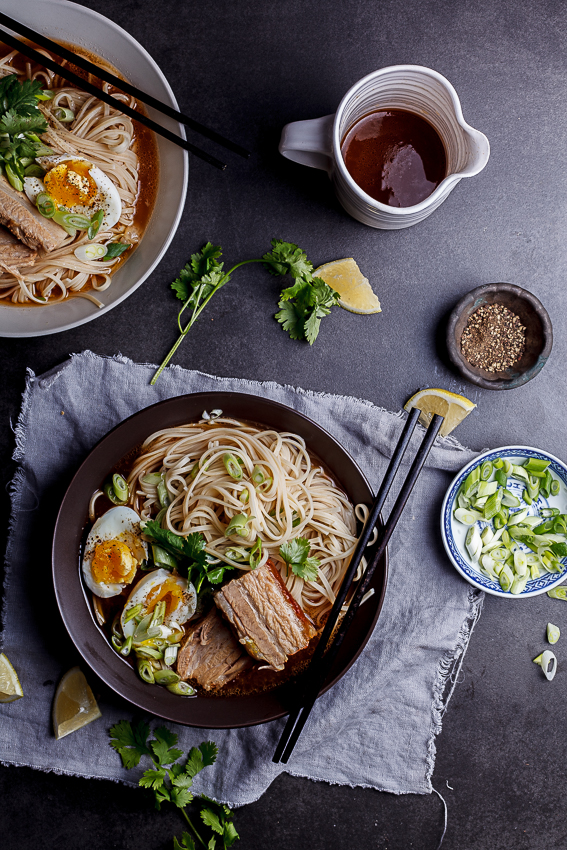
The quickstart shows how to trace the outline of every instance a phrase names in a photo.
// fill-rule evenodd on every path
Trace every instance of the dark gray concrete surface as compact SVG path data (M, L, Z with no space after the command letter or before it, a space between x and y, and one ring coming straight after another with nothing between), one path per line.
M567 147L567 5L551 1L526 4L488 0L444 2L425 0L332 0L319 4L288 0L207 1L91 0L85 3L125 27L157 60L171 83L182 109L252 149L249 162L231 155L224 174L193 158L187 207L173 245L155 273L128 301L94 322L73 331L34 340L0 340L2 372L0 461L6 483L12 475L10 421L17 417L26 365L38 374L85 347L102 354L122 353L136 360L159 362L175 338L176 304L167 287L191 252L209 239L222 245L228 262L262 255L274 236L299 243L315 263L353 255L381 298L383 314L362 318L337 310L326 320L314 348L290 341L272 318L278 285L259 268L244 271L214 300L175 358L181 365L213 373L287 382L316 390L352 394L396 410L418 386L441 386L466 394L479 405L457 432L461 442L478 449L517 442L539 446L567 458L565 381L566 351L565 318ZM445 850L559 850L567 845L565 734L567 605L543 596L512 603L488 597L439 738L434 784L446 798L450 812ZM488 135L493 153L483 174L462 182L429 220L399 233L374 231L348 218L335 200L325 175L287 162L276 153L281 127L287 122L331 113L352 83L375 68L398 63L424 64L446 74L461 97L465 119ZM402 797L281 777L258 802L237 812L243 850L267 848L434 850L442 829L442 806L436 795ZM0 844L6 850L21 848L168 848L183 822L174 811L155 813L145 791L8 767L0 769ZM511 392L484 392L462 382L444 363L443 319L456 301L472 287L494 281L510 281L532 290L546 305L554 324L555 344L548 366L530 385ZM550 685L530 660L544 648L544 631L548 619L565 629L557 648L559 671ZM9 501L2 489L3 533Z

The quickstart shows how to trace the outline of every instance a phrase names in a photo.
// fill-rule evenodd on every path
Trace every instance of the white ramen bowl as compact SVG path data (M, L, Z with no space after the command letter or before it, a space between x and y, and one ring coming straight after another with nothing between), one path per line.
M106 305L100 309L86 298L72 298L58 304L48 304L44 307L17 307L0 303L0 337L35 337L67 330L81 325L106 313L126 299L154 270L166 252L177 229L185 203L188 174L188 156L185 151L160 136L156 136L160 168L158 189L152 216L141 241L131 256L112 278L111 286L97 297ZM2 11L16 20L55 40L75 44L101 57L118 69L131 83L171 107L178 108L173 92L160 69L143 47L123 29L97 12L65 0L3 0ZM177 122L147 107L149 116L164 127L185 138L184 130Z

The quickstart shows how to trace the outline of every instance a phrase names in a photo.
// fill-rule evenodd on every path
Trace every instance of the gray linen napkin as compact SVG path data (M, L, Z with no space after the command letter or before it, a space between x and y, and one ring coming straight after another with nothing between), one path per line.
M153 388L148 383L155 367L135 364L121 357L103 358L86 351L38 378L30 372L17 427L15 458L20 465L12 486L12 512L4 599L2 648L17 668L26 698L0 707L0 762L136 784L142 768L127 772L108 743L108 728L119 719L133 717L134 708L104 688L99 703L104 717L57 742L50 729L50 713L55 686L69 665L70 643L56 613L50 581L49 549L53 518L65 484L93 445L111 428L131 414L159 400L186 393L215 390L232 390L267 396L301 411L332 433L355 458L376 490L402 426L402 417L355 398L319 394L276 384L214 377L172 366ZM205 740L215 740L221 751L216 765L200 774L197 790L236 806L256 800L280 772L341 784L370 787L397 793L430 793L435 756L434 741L474 625L481 611L483 597L460 578L445 556L439 533L439 514L442 497L453 473L475 456L452 438L438 439L390 545L390 576L383 610L375 630L359 660L335 687L318 701L287 767L270 761L285 720L250 728L225 731L175 728L184 750Z

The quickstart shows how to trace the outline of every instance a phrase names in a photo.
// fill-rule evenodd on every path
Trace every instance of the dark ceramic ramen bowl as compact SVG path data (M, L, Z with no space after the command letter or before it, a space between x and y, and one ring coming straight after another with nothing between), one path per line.
M370 503L373 497L369 485L359 467L334 438L314 422L293 409L262 397L228 392L185 395L164 401L138 412L114 428L92 450L75 475L65 495L56 522L53 544L53 579L58 606L69 635L87 664L111 689L139 708L171 721L189 726L211 728L234 728L259 724L276 719L288 713L295 680L291 680L269 691L239 696L213 696L202 692L195 698L178 697L161 687L144 684L130 665L113 650L94 618L89 598L80 578L79 562L81 541L87 521L90 498L116 464L155 431L200 419L203 411L218 408L231 417L260 423L278 430L293 432L301 436L312 453L318 457L353 503ZM326 691L340 679L357 659L373 631L381 609L386 588L388 560L386 555L375 571L372 583L375 593L358 611L322 691Z

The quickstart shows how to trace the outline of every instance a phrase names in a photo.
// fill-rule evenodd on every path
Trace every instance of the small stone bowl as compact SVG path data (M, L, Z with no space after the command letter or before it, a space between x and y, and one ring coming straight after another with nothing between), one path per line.
M507 283L494 283L475 288L463 297L457 304L450 315L447 327L446 339L448 352L451 362L465 379L485 389L498 390L513 389L526 383L536 376L546 363L552 348L553 336L551 321L547 312L539 300L533 294L518 286ZM501 304L516 314L526 328L526 346L520 361L504 371L492 373L470 364L462 354L460 340L470 315L482 306L495 303Z

